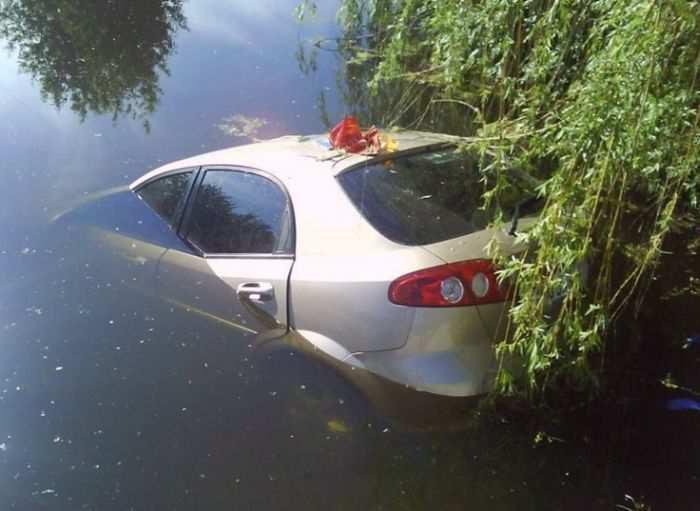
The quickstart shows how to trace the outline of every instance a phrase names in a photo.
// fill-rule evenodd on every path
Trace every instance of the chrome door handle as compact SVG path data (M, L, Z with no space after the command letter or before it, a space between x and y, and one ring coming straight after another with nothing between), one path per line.
M274 288L272 284L268 282L249 282L240 284L237 288L237 295L242 299L247 299L251 301L260 303L272 300L274 296Z

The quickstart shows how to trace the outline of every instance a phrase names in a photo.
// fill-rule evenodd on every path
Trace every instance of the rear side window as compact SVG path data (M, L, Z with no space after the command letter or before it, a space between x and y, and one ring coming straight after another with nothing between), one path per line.
M476 162L450 149L402 157L357 168L341 174L338 178L344 190L369 223L383 235L393 241L408 245L421 245L434 243L471 233L484 227L488 223L480 209L483 189L476 166Z
M137 191L137 195L143 200L163 218L170 226L174 226L177 219L178 209L184 201L193 172L189 171L163 177L144 186Z
M205 175L196 196L189 223L188 240L207 253L217 254L278 254L291 252L291 211L286 194L276 183L262 176L247 172L228 170L208 170Z

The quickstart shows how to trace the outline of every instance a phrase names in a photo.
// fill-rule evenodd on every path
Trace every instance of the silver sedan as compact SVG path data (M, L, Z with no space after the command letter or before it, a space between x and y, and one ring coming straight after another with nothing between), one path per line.
M455 139L445 135L406 131L392 134L398 144L398 151L379 155L351 155L330 150L326 136L292 136L200 155L160 167L130 184L130 189L159 215L179 240L157 257L158 294L174 304L230 325L258 342L294 335L343 365L364 370L421 391L450 396L469 396L487 392L494 378L494 343L502 334L505 293L499 284L485 247L493 240L512 253L520 249L510 231L488 228L490 213L481 209L483 187L476 162L455 149ZM520 217L521 227L529 219Z

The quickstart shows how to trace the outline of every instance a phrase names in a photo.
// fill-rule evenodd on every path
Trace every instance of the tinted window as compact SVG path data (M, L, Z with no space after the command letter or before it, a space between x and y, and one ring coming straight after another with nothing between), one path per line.
M475 159L451 149L408 156L372 164L349 171L339 176L340 183L354 204L371 224L386 237L396 242L409 245L420 245L434 243L461 236L485 228L493 215L481 210L484 187Z
M290 227L290 210L286 194L271 180L255 174L237 171L207 171L197 193L191 217L188 239L204 251L210 253L286 253L290 251L291 244Z
M175 224L178 207L184 199L188 188L189 181L192 175L191 171L167 176L146 185L138 190L137 194L152 208L172 226Z
M477 229L472 222L473 213L481 204L481 194L483 187L479 182L478 172L470 167L470 162L453 151L442 151L399 158L385 162L373 164L344 173L339 178L341 184L355 205L372 225L386 237L397 242L411 245L428 244L471 233Z

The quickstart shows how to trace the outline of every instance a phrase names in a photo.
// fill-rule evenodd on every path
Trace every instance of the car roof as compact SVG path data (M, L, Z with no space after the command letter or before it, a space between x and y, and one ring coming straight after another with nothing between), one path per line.
M264 171L285 182L300 176L300 170L305 178L312 172L328 176L335 176L352 166L377 158L378 155L351 154L331 149L327 134L306 136L292 135L255 143L228 148L191 157L170 163L151 171L134 181L129 187L133 190L144 183L174 170L205 166L232 166L247 167ZM392 131L383 132L398 144L396 155L435 145L448 144L458 141L459 137L436 133L404 130Z

